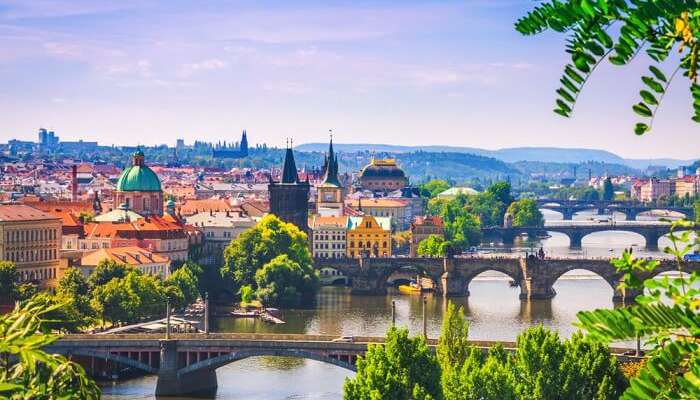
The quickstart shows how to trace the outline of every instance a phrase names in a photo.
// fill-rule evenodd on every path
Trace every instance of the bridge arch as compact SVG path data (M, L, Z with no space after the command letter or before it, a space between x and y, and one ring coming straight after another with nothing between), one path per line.
M469 288L473 279L485 272L497 272L507 276L513 281L520 285L522 278L521 273L513 271L513 270L506 267L502 267L498 265L494 265L492 266L486 266L478 268L473 269L463 274L463 290L465 295L469 296L470 293Z
M88 350L79 350L67 352L65 356L74 356L93 357L117 363L126 366L138 369L148 373L157 373L158 369L147 364L131 358L118 355L107 352Z
M257 349L238 351L203 360L182 368L177 371L178 376L183 376L201 370L214 370L231 363L252 357L266 356L291 357L309 359L334 365L351 371L356 372L355 364L318 353L304 350L288 349L267 349L261 348Z
M647 247L656 245L656 242L653 242L655 238L650 238L641 233L636 231L632 229L626 229L623 227L615 227L615 228L603 230L595 231L588 231L580 233L580 237L576 235L567 235L570 240L570 246L575 247L581 247L583 243L583 239L588 237L590 240L590 236L595 236L600 234L615 233L620 233L633 234L635 237L635 239L641 239L640 247ZM658 241L658 238L655 239Z
M580 270L590 272L603 279L610 286L613 291L615 291L621 277L615 270L615 268L610 264L609 269L605 268L604 269L582 265L569 265L555 271L551 276L551 285L555 284L562 276L570 272Z

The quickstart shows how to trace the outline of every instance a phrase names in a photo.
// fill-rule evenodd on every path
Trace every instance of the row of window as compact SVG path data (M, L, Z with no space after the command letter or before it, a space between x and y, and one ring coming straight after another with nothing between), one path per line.
M364 247L368 248L372 248L374 246L371 241L367 241L365 246L365 243L361 241L357 241L359 249L360 248L364 248ZM388 248L388 241L383 241L381 247L384 248ZM348 246L352 248L355 247L354 241L350 241Z
M29 270L19 270L19 276L20 282L28 282L37 280L54 279L56 278L56 268L41 268L43 269Z
M337 243L339 244L333 243L314 243L314 248L317 249L345 249L345 243Z
M56 249L41 249L37 250L8 251L6 254L8 261L19 262L34 262L51 261L56 259L57 254Z
M10 244L13 243L25 243L29 241L34 241L55 240L57 236L57 229L53 229L43 228L44 229L14 230L9 230L5 232L5 242Z
M345 234L334 235L330 235L314 234L314 240L345 240Z

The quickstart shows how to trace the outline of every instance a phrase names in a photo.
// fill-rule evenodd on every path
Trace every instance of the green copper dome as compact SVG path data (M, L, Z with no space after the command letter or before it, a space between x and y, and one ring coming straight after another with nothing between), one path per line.
M152 171L149 167L144 164L144 155L140 150L133 154L133 165L128 167L123 170L118 179L116 187L116 191L127 192L137 191L146 192L158 192L162 191L160 181L155 172Z

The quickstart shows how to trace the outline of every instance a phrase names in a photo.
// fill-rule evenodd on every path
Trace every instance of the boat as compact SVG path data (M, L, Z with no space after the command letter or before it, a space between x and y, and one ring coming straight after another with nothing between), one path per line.
M423 290L421 286L418 285L415 281L411 281L410 284L406 285L399 285L398 289L401 293L410 294L420 294Z

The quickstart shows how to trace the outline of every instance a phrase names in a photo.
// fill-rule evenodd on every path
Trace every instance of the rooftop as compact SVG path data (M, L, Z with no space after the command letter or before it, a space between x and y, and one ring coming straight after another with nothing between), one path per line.
M0 222L21 221L32 221L55 220L61 219L59 217L37 209L23 204L13 204L9 205L0 205Z
M118 263L137 266L145 264L162 263L169 262L168 258L136 246L130 246L126 247L116 247L96 250L85 255L81 258L81 265L90 266L96 265L100 262L105 259L114 261Z

